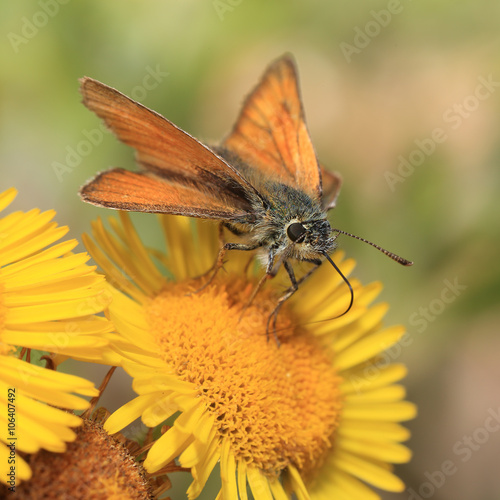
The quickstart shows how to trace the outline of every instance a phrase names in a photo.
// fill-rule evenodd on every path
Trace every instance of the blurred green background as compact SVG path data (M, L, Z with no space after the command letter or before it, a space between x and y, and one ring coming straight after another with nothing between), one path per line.
M500 179L500 2L490 0L451 2L396 0L357 2L236 0L121 2L41 0L37 2L19 1L0 4L0 156L1 190L13 185L21 191L14 205L15 209L57 209L57 222L71 226L70 236L79 238L95 217L109 213L80 202L76 192L86 179L109 166L133 167L133 153L107 133L99 140L99 120L81 105L77 79L85 74L101 80L159 112L195 136L213 143L229 131L243 100L269 62L288 50L296 56L309 129L321 161L344 176L343 190L332 220L335 226L365 237L416 262L413 268L403 268L362 243L343 237L340 245L359 262L355 274L365 282L381 279L385 285L382 299L392 305L386 322L405 324L409 333L408 342L391 350L390 358L409 364L408 397L419 405L419 417L408 425L414 434L409 444L414 451L412 463L397 469L411 490L384 498L491 500L500 498L500 360L499 311L500 279L499 251ZM135 219L152 240L160 235L154 217L141 215ZM129 391L126 380L114 384L114 392ZM450 460L454 467L448 476L438 471ZM88 374L83 367L74 367L82 375Z

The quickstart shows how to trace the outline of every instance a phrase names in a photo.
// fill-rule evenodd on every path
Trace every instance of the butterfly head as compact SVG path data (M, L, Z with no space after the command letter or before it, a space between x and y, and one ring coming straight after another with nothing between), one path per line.
M293 249L294 257L300 260L312 260L320 258L322 255L330 253L336 247L335 238L337 236L332 234L332 229L329 223L326 219L317 219L304 221L292 220L286 227L286 234L289 244Z

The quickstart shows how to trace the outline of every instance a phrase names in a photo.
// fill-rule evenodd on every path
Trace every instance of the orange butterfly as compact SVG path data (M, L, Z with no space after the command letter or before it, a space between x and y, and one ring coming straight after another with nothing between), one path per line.
M272 315L274 328L279 307L297 290L299 285L327 258L351 289L351 299L347 313L353 302L352 287L329 256L336 246L336 237L341 233L365 241L403 265L412 263L361 238L331 227L327 219L327 212L335 207L341 184L340 176L327 171L319 164L306 127L295 65L290 55L284 55L269 66L258 85L248 97L233 130L218 147L209 148L157 113L132 100L114 89L88 77L81 79L81 90L84 105L101 117L118 138L136 150L136 160L144 171L134 172L116 168L100 173L81 188L80 194L83 200L98 206L129 211L165 213L220 220L222 226L243 238L243 242L222 244L212 278L222 264L225 253L229 250L264 250L267 255L266 273L256 289L263 283L265 278L274 276L283 263L291 281L291 286L280 299ZM315 266L300 279L296 279L291 260L311 262Z

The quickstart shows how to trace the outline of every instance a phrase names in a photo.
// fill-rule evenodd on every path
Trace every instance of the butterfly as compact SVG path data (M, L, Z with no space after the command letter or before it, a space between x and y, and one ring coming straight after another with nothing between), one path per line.
M319 163L306 126L296 67L292 56L286 54L269 65L258 84L246 99L233 129L218 147L208 147L159 114L134 101L111 87L87 77L80 79L84 105L99 116L121 141L135 149L139 172L116 168L100 173L81 188L80 195L83 201L102 207L128 211L174 214L215 220L241 239L236 242L222 242L210 281L221 266L226 252L232 250L248 251L259 250L263 255L265 273L254 291L253 297L266 279L274 276L283 265L292 283L279 300L267 324L275 329L277 315L281 306L317 268L325 259L330 262L349 287L351 295L347 311L351 308L354 296L351 285L329 255L336 247L336 236L343 234L359 239L375 247L400 264L407 266L412 263L362 238L332 227L326 216L336 205L342 182L340 176L327 170ZM293 261L304 261L312 264L312 268L299 279L294 275Z

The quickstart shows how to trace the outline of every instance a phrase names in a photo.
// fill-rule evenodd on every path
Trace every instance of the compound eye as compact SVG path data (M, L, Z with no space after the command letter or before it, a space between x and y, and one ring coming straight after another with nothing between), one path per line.
M296 222L289 225L287 229L287 234L290 239L294 242L297 242L301 237L305 235L306 231L305 227L300 223Z

